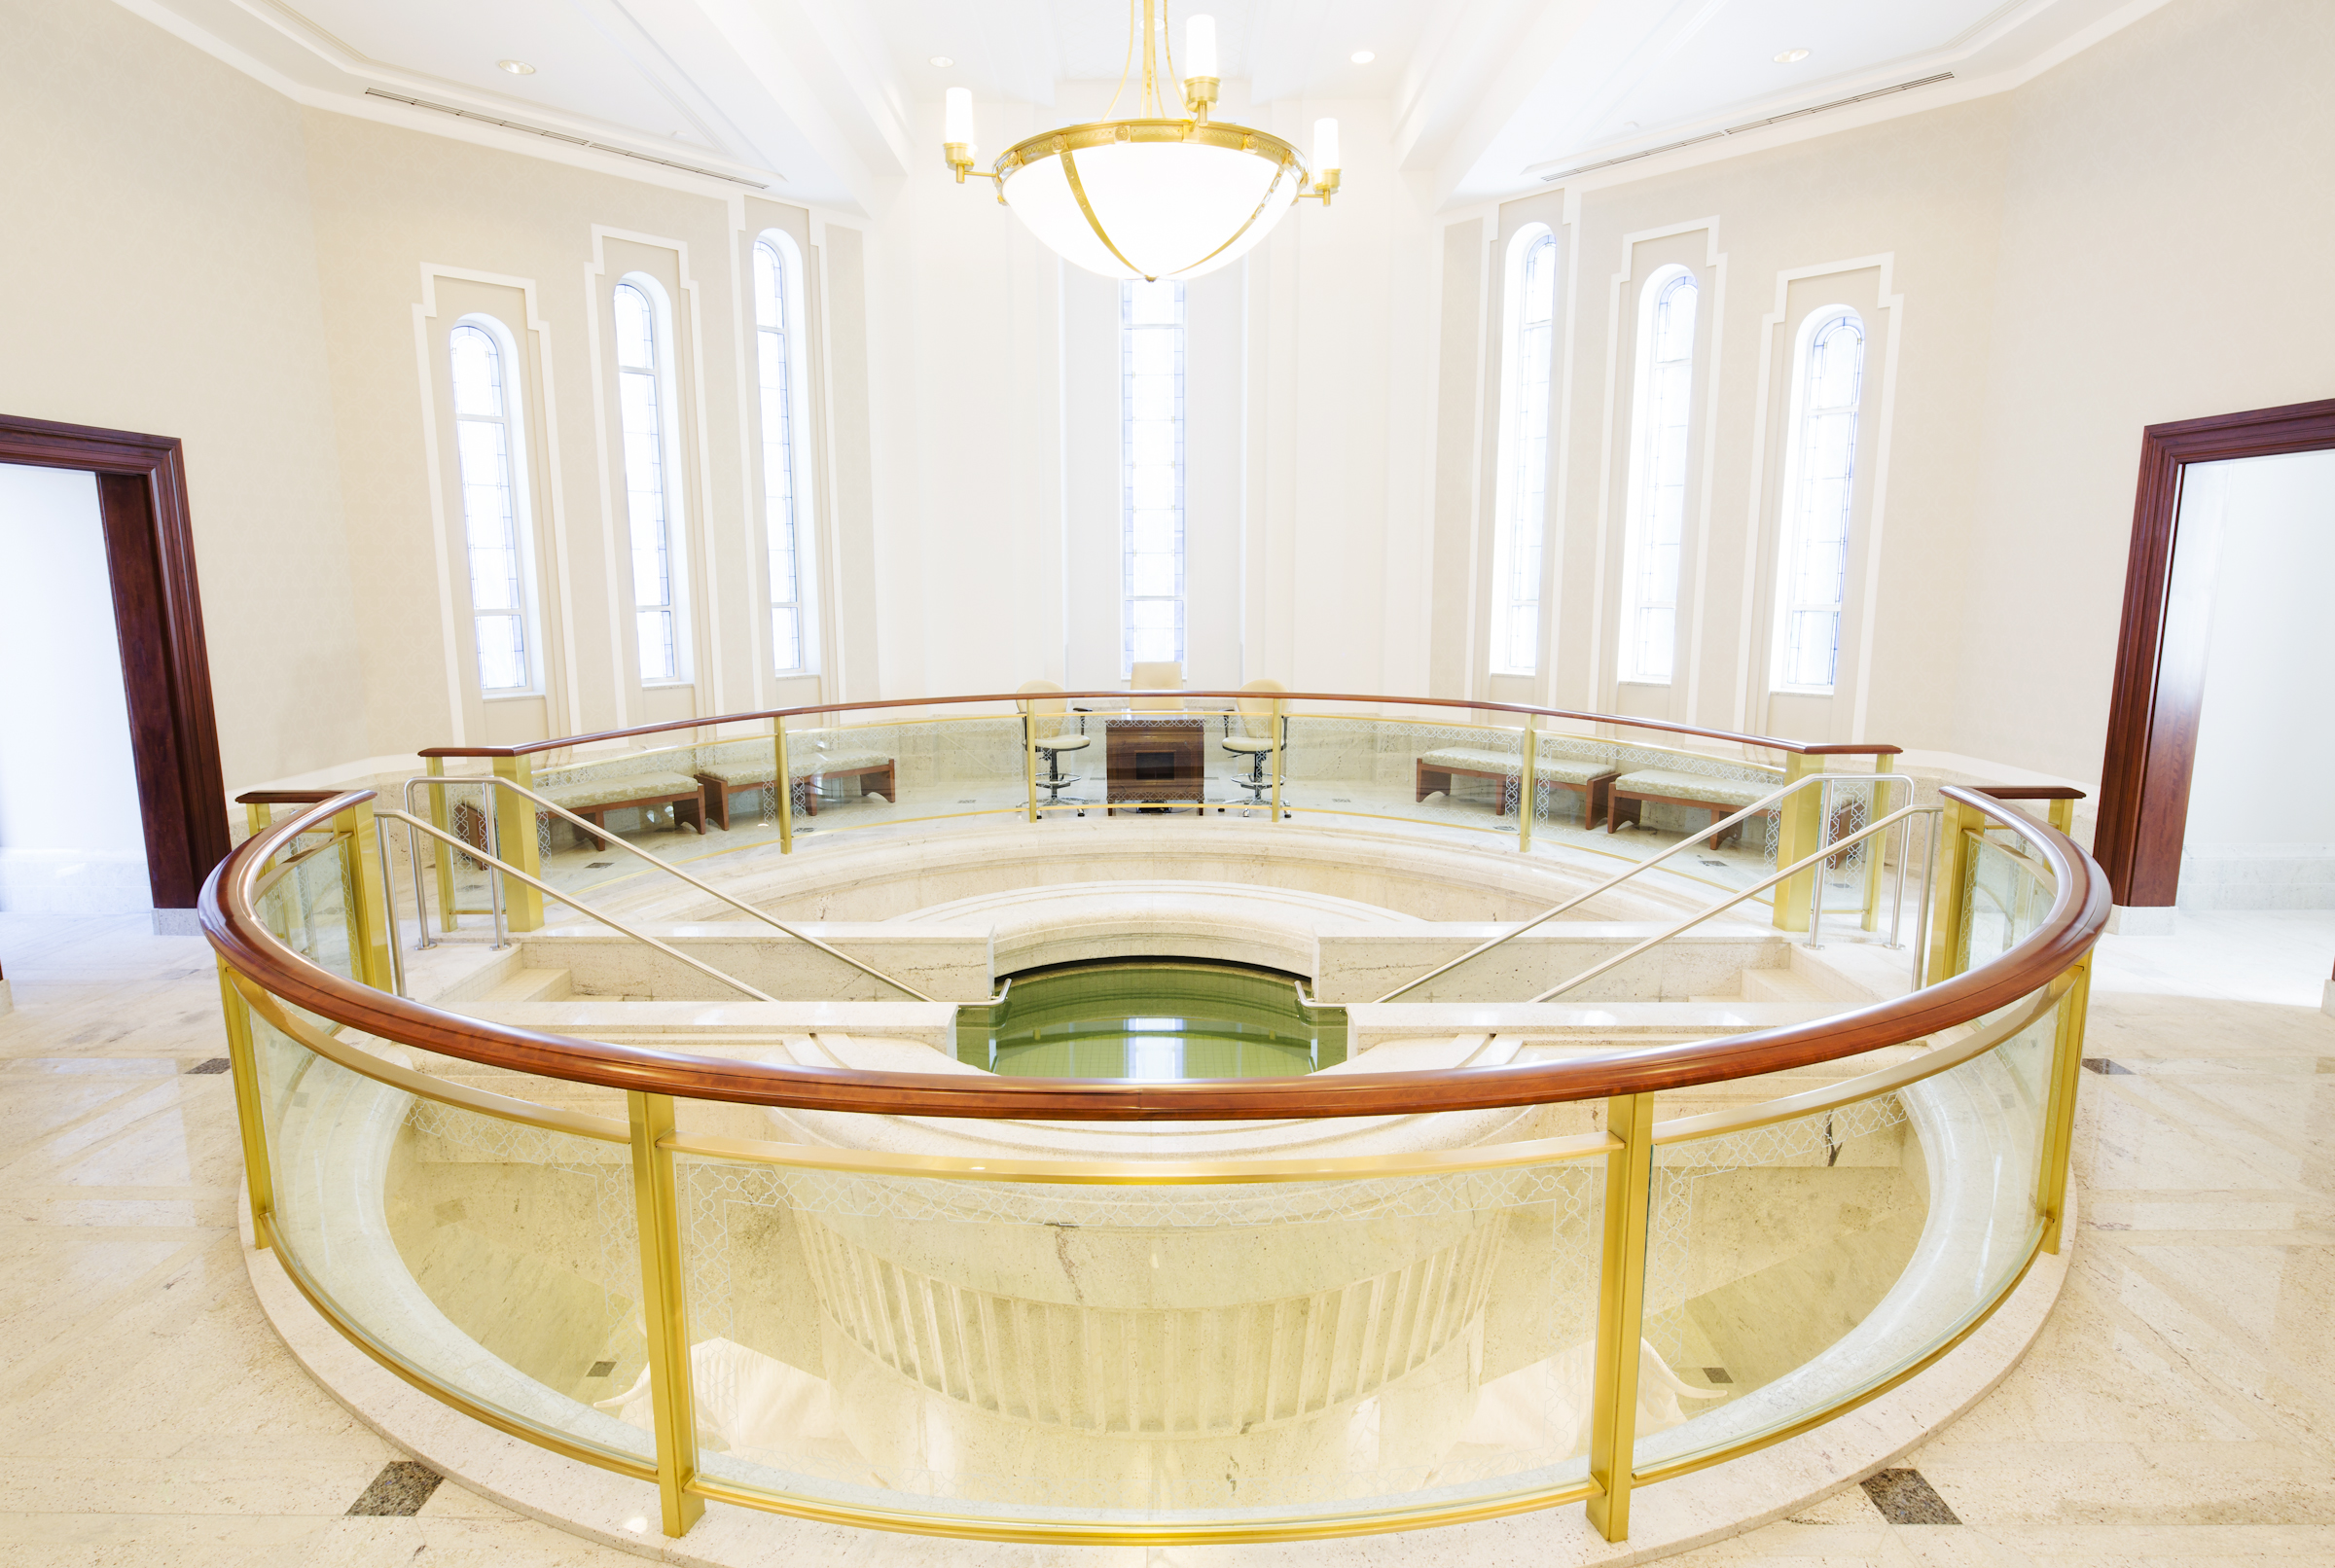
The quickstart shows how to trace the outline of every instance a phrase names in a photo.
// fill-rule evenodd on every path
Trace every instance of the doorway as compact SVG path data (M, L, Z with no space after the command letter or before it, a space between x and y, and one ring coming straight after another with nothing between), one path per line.
M82 874L111 886L94 897L134 898L138 863L159 934L195 934L195 906L203 880L230 849L230 837L196 571L181 445L172 438L0 416L0 465L6 465L11 520L5 533L52 582L13 584L18 626L0 675L8 720L67 726L47 737L54 752L15 730L0 731L10 754L0 819L39 849L107 869ZM25 882L46 881L41 897L67 898L28 860ZM103 614L111 610L112 659L105 659ZM126 759L129 788L112 772ZM135 807L134 833L118 819Z

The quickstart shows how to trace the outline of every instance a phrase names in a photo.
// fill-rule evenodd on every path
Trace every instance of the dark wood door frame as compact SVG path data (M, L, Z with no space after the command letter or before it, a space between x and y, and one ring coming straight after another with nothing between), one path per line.
M193 909L205 876L230 849L230 834L198 591L182 448L177 439L0 415L0 462L94 472L119 636L153 902L157 909Z
M2215 541L2201 540L2185 551L2179 545L2180 507L2188 464L2335 447L2335 399L2145 427L2095 838L2095 854L2109 877L2116 906L2170 907L2175 902L2206 671L2206 658L2218 561Z

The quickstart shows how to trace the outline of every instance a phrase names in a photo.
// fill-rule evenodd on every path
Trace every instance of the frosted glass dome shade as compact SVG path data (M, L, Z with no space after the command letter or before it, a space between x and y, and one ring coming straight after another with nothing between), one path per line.
M1113 139L1107 126L1030 138L999 160L1004 200L1041 241L1078 267L1113 278L1191 278L1208 273L1237 260L1268 234L1293 202L1306 173L1293 149L1279 139L1235 126L1211 125L1191 133L1181 122L1130 122L1130 140Z

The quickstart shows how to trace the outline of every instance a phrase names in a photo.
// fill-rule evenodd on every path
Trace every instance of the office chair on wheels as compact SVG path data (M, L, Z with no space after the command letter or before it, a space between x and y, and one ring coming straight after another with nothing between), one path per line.
M1038 787L1048 792L1047 805L1060 805L1062 790L1081 781L1081 775L1063 775L1060 771L1060 753L1080 751L1090 746L1093 738L1086 733L1082 715L1077 732L1060 733L1067 703L1060 697L1050 699L1033 694L1059 693L1063 689L1051 682L1041 680L1024 683L1017 692L1029 695L1019 702L1026 725L1036 728L1032 745L1047 760L1047 772L1036 780Z
M1221 748L1237 757L1245 757L1250 765L1245 774L1231 774L1229 782L1251 793L1250 805L1265 805L1272 781L1266 774L1267 762L1277 752L1285 752L1288 720L1284 714L1276 731L1274 721L1274 704L1270 699L1241 697L1238 702L1242 733L1229 733L1220 741ZM1245 683L1240 691L1275 695L1286 690L1278 681L1260 679Z

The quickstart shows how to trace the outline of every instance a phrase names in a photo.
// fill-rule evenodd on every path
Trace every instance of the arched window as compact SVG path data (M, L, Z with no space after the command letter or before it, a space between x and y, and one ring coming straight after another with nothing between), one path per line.
M480 686L484 695L523 692L534 686L526 558L521 528L521 423L515 367L499 333L482 319L464 318L449 332L449 350L455 417L455 430Z
M1185 296L1182 282L1124 282L1122 294L1123 407L1123 545L1124 663L1185 660Z
M614 291L619 400L641 680L648 683L682 679L679 597L676 585L677 517L667 473L669 410L660 295L652 299L653 281L627 277Z
M1529 675L1537 669L1543 545L1545 526L1557 251L1551 230L1535 223L1520 232L1510 243L1505 286L1503 372L1495 512L1492 669Z
M1692 274L1680 267L1656 272L1641 296L1623 586L1624 610L1620 665L1623 680L1667 685L1672 678L1676 637L1677 598L1689 455L1693 358L1699 288Z
M770 622L774 673L783 675L807 672L812 667L806 586L808 579L806 495L797 471L799 426L796 421L801 287L800 258L790 237L773 232L758 239L753 250L756 334L769 577Z
M1865 335L1859 316L1845 306L1813 313L1804 327L1795 372L1779 570L1773 685L1779 690L1830 693L1836 684L1840 628L1848 559Z

